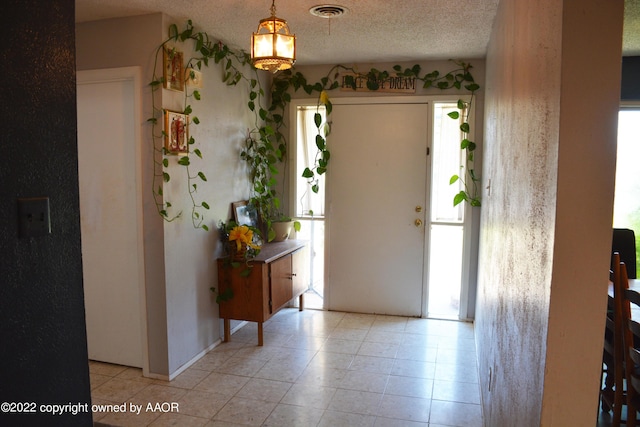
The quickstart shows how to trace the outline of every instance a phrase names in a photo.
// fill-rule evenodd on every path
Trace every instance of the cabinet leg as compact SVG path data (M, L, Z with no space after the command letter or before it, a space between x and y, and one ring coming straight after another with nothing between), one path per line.
M223 342L229 342L231 333L230 332L230 319L224 319L224 337Z
M262 322L258 322L258 344L259 346L263 346L263 324Z
M304 293L299 295L299 311L303 311L304 307Z

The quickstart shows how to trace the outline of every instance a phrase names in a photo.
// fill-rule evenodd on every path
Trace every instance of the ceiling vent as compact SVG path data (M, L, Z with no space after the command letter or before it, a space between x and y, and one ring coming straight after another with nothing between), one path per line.
M323 18L337 18L342 16L347 13L348 9L343 6L326 4L324 5L320 5L314 6L308 10L312 15Z

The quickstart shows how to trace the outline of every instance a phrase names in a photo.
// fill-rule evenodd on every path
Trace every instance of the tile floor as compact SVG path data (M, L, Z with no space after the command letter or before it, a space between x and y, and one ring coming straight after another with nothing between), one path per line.
M108 412L93 412L96 425L125 426L185 426L232 427L236 426L319 427L461 426L470 427L482 425L473 325L461 322L308 310L284 309L264 324L264 347L257 347L257 326L252 322L233 334L231 342L219 345L171 382L141 377L141 370L97 362L90 362L93 405L112 405ZM143 405L139 415L131 411L131 405ZM177 404L179 411L171 410L171 403ZM115 407L123 407L125 412L114 412Z

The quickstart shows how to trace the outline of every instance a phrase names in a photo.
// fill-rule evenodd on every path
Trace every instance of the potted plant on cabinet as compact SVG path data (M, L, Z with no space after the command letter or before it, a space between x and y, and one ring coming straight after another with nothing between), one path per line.
M271 219L271 227L273 231L274 237L272 241L283 241L288 239L294 229L297 233L301 228L301 224L299 221L295 220L288 216L281 214Z

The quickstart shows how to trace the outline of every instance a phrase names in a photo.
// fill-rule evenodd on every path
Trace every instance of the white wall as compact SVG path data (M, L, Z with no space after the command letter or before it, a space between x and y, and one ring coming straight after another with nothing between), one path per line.
M595 424L601 362L610 247L617 112L620 76L622 3L603 0L545 0L534 2L503 0L499 7L488 50L483 188L491 178L491 196L485 195L482 208L476 332L485 425L553 426Z
M192 117L198 116L201 123L190 127L190 133L196 140L196 147L202 151L204 160L191 156L193 172L202 171L208 178L208 182L198 182L197 201L205 200L212 208L205 212L209 232L193 228L184 168L170 158L169 172L172 180L164 186L165 198L171 202L176 210L183 210L182 216L172 222L164 222L157 213L151 191L152 174L150 128L146 121L151 115L151 90L146 86L143 95L143 154L144 188L145 260L149 339L150 373L165 377L174 375L200 353L216 343L220 337L220 326L217 303L209 288L216 285L217 277L215 259L220 253L217 229L217 223L230 217L230 203L248 198L250 187L245 167L239 158L240 149L255 120L246 106L248 91L245 86L227 87L221 80L221 67L212 61L210 67L203 69L204 88L200 89L202 101L189 100L193 110ZM152 80L155 49L167 38L168 26L175 22L181 30L184 24L160 14L91 22L77 24L77 43L78 69L108 68L135 65L142 66L144 83ZM163 90L158 107L180 111L184 109L184 99L181 93ZM178 48L184 52L187 60L192 44L177 44ZM269 79L265 73L261 73L261 79ZM194 24L198 29L198 21L194 18Z

